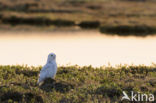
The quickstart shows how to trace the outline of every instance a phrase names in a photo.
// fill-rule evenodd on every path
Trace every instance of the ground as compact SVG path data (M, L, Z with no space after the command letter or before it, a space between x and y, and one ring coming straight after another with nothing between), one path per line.
M156 95L156 65L154 64L150 66L139 65L141 66L128 66L126 65L114 67L109 66L109 67L94 68L90 66L86 66L82 67L77 66L58 67L58 71L55 80L48 79L40 86L37 85L38 75L41 67L32 67L16 65L17 66L0 66L0 102L3 103L60 103L106 103L121 102L121 97L123 96L122 91L129 93L132 91L137 92L150 94L149 93ZM121 103L126 103L129 101L125 101Z

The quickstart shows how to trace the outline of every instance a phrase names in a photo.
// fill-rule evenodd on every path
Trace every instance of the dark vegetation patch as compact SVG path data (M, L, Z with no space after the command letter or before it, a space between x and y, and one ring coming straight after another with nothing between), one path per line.
M3 15L1 13L0 15L0 19L2 19Z
M40 72L41 67L34 67L22 66L16 65L18 66L0 66L0 103L16 102L21 103L69 103L96 102L97 101L102 103L106 102L111 103L117 102L121 102L120 100L122 96L122 90L129 94L131 91L143 93L151 93L156 94L156 65L148 66L128 66L108 67L94 68L90 66L79 67L79 66L58 67L58 71L55 80L47 78L41 86L37 85L38 76L39 70ZM127 103L127 101L124 102Z
M6 17L2 15L1 17L0 15L0 19L3 24L10 24L14 26L15 25L28 25L43 26L51 26L51 25L59 27L63 27L76 26L80 26L82 28L90 29L99 28L100 26L100 22L98 21L83 21L78 24L77 25L74 21L68 20L57 19L53 20L48 18L42 17L28 17L30 18L26 17L28 18L24 17L20 17L14 16Z
M88 29L96 28L100 27L100 22L98 21L83 21L78 25L82 28L90 28Z
M11 17L6 17L1 19L2 23L6 24L17 25L23 24L28 25L44 26L48 26L52 25L57 26L73 26L76 24L72 21L68 20L62 20L56 19L58 20L52 20L44 17L40 17L32 18L34 17L30 18L25 18L13 16L9 16Z
M120 25L118 26L104 26L100 28L100 32L105 33L107 33L113 35L128 36L128 35L141 36L146 36L150 34L151 35L156 33L156 27L154 27L143 25L128 26L126 25Z
M33 101L35 103L44 103L43 100L42 96L34 94L33 94L30 92L24 94L26 102L29 103Z
M86 7L92 10L98 10L103 8L99 5L90 5Z
M23 93L21 92L23 91L18 92L13 90L9 90L7 86L7 88L2 88L7 90L4 92L1 90L0 91L1 91L0 96L0 102L2 103L6 103L11 102L12 103L13 102L24 103L22 102L27 103L31 103L29 102L33 103L31 102L36 103L44 103L43 100L42 96L38 95L37 95L34 93L29 92Z
M54 80L50 78L49 78L44 81L44 82L40 87L41 89L47 92L51 92L52 90L56 90L58 92L64 93L70 91L70 89L74 89L74 86L71 84L67 83L63 81L59 81L59 82Z
M81 13L81 11L77 10L67 10L61 9L63 10L57 9L52 9L48 10L44 9L33 9L31 10L25 10L25 12L32 13L70 13L68 14L73 13Z
M68 20L64 20L56 19L58 20L53 20L50 22L52 25L59 26L75 26L75 23L72 21Z
M22 101L22 94L18 92L7 91L9 92L5 93L2 95L1 95L0 99L1 97L1 101L5 101L10 99L14 101L19 101L17 102Z
M135 2L145 2L149 0L122 0L120 1L124 1Z
M97 87L96 93L98 94L102 94L103 96L107 96L113 99L114 96L119 97L120 97L122 91L120 87L115 85L115 84L112 85L111 83L109 87L109 85L104 85L106 84L103 85L98 88Z

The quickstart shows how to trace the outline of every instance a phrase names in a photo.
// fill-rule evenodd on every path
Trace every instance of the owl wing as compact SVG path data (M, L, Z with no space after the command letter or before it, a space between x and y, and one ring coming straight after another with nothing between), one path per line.
M44 81L47 76L47 69L50 67L47 65L45 65L41 70L39 75L38 84L43 81Z
M52 66L53 70L52 68L53 71L52 72L53 76L52 74L51 78L54 79L57 71L57 64L53 64Z

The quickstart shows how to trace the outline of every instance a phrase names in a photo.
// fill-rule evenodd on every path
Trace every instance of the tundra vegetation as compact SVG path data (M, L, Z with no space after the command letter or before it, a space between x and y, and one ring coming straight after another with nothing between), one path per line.
M50 79L46 79L44 83L40 86L37 85L38 76L40 69L41 71L41 66L37 67L22 66L18 65L6 66L0 65L0 102L3 103L113 103L117 102L120 103L123 95L121 91L125 91L129 96L132 90L135 93L151 94L156 95L156 64L152 64L151 66L139 65L140 66L128 65L121 65L114 67L110 66L106 67L105 66L97 68L93 68L92 66L88 66L80 67L76 65L74 66L62 66L58 67L58 71L55 80ZM129 103L129 101L122 101L122 103Z

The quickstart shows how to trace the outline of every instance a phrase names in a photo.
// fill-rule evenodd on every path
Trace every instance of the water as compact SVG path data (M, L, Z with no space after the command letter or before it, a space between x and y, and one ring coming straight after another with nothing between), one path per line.
M133 64L137 65L142 64L149 65L153 62L156 62L156 37L148 37L144 38L140 37L125 37L111 36L107 36L95 31L85 31L63 32L59 31L55 32L14 32L9 31L5 32L0 32L0 65L9 65L24 64L36 66L40 65L44 65L46 63L47 55L51 52L52 52L56 53L57 57L57 63L60 65L74 65L76 64L82 66L87 65L91 65L95 67L97 67L110 64L114 66L114 65L123 64Z

